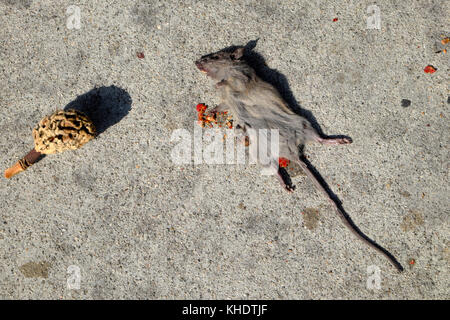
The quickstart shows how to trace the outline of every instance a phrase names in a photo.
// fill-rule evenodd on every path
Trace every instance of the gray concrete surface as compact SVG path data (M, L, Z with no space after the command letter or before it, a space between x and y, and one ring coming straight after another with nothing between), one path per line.
M5 299L366 299L449 299L449 156L448 54L436 53L441 36L449 36L449 1L146 1L22 1L0 0L0 168L6 169L33 147L31 130L42 117L69 104L98 86L100 103L126 109L128 114L78 151L49 156L11 180L0 178L0 298ZM400 275L385 258L354 238L324 199L298 170L292 171L297 190L292 196L281 189L275 178L260 175L258 166L214 165L174 165L169 157L174 144L169 141L173 130L184 127L193 133L196 103L204 102L212 106L219 101L209 80L195 69L192 61L200 55L232 45L242 44L260 38L255 50L265 58L268 66L284 75L298 104L311 112L326 134L348 134L355 142L348 147L306 146L308 157L343 202L345 208L362 230L396 255L407 270ZM375 4L380 8L381 29L367 29L367 6ZM67 27L69 5L78 5L81 13L81 29ZM380 289L367 287L370 265L380 269ZM69 266L80 268L80 289L69 285L76 275ZM438 68L434 74L426 74L423 70L428 63ZM412 101L408 107L402 107L402 98ZM144 52L142 60L135 53Z

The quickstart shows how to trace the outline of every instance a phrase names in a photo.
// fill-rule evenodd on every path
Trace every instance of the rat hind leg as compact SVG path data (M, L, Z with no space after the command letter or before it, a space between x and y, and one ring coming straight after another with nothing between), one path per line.
M326 138L318 137L315 141L320 143L322 144L331 145L335 145L348 144L352 143L352 139L347 137L341 138Z
M321 144L328 145L336 145L349 144L353 142L351 138L350 137L334 138L327 137L323 137L312 127L308 124L306 127L304 124L305 135L307 140L310 141L317 142Z
M292 193L295 189L295 185L292 184L292 181L288 173L284 168L280 167L279 166L277 173L277 178L281 185L287 192Z

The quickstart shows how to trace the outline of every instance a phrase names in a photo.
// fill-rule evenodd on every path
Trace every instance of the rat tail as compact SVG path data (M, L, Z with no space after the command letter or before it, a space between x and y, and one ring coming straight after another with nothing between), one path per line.
M388 258L392 264L396 267L398 271L402 272L404 269L398 261L391 253L364 234L355 224L349 215L345 211L336 195L334 195L322 177L316 171L310 164L308 160L302 156L301 156L297 162L305 173L313 182L317 188L319 190L324 194L335 208L340 217L353 233L354 233L362 240L372 247L380 252Z

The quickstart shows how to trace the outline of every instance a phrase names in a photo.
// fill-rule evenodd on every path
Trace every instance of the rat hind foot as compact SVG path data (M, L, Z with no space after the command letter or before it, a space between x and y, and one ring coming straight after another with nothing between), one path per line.
M342 138L323 138L319 137L316 141L322 144L333 145L349 144L353 142L351 138L346 138L348 137Z
M292 193L295 191L295 185L289 184L291 185L283 184L282 185L287 192Z
M277 173L277 177L281 185L287 192L292 193L295 189L295 185L293 185L289 175L285 169L280 167Z

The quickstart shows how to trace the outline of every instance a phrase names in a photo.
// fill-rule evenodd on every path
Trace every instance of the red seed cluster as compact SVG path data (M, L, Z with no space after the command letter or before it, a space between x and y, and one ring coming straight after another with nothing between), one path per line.
M198 122L200 126L205 127L212 128L215 124L219 127L225 126L230 129L234 128L233 127L232 122L232 117L228 115L228 111L220 112L206 112L208 107L204 104L199 104L195 107L198 113Z

